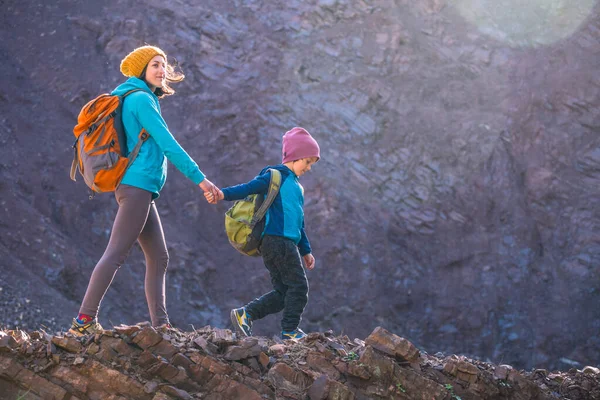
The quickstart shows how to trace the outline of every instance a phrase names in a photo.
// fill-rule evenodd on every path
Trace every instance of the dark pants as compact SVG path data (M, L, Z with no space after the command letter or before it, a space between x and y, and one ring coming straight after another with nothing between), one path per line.
M247 312L254 321L283 310L283 317L281 323L282 331L293 331L298 327L301 320L301 316L308 300L308 281L302 264L302 260L296 244L291 240L284 237L265 235L260 248L264 263L270 273L273 290L254 300L245 306Z

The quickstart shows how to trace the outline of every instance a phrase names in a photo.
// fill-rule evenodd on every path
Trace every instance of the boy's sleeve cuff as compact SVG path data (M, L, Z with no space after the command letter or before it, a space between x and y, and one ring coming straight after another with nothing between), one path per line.
M229 201L230 201L229 196L229 190L226 188L222 188L221 190L224 196L224 200Z

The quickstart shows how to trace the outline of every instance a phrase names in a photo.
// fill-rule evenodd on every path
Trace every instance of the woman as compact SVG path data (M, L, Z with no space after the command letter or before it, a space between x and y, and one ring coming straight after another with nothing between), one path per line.
M136 49L122 60L120 70L128 79L111 93L119 96L135 89L139 90L128 95L123 103L122 118L127 138L127 145L129 152L135 147L142 129L148 131L149 137L141 147L136 159L128 169L115 193L118 209L107 248L94 269L77 318L74 318L69 332L78 335L92 334L102 329L97 319L100 304L114 277L137 239L144 253L146 262L145 293L153 326L165 325L170 326L165 303L165 276L169 258L161 222L154 201L165 183L167 172L167 159L173 163L182 173L204 191L216 194L218 189L205 177L196 164L173 137L161 115L159 99L174 94L171 83L183 81L184 75L176 72L167 62L167 56L159 47L144 46Z

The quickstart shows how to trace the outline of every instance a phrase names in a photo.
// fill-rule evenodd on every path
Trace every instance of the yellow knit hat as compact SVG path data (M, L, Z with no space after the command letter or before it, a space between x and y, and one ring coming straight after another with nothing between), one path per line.
M160 48L153 46L143 46L137 48L126 56L121 62L120 67L120 72L127 77L133 77L131 76L139 77L146 66L154 56L161 55L167 61L167 56Z

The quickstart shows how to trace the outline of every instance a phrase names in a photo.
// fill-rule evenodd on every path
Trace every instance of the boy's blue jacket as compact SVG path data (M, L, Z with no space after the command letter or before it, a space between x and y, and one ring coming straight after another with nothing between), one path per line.
M197 185L205 179L205 175L201 171L196 163L179 144L170 132L162 116L158 98L150 89L145 82L138 78L131 77L112 92L113 95L121 95L133 89L143 89L127 96L124 102L122 112L122 118L127 138L127 145L128 153L132 151L139 139L138 136L143 126L150 136L142 146L136 159L126 171L121 183L137 187L153 193L153 198L157 198L166 180L167 174L167 159L173 163L183 174Z
M286 237L294 241L297 245L301 256L311 253L311 247L304 228L304 214L303 210L304 198L304 190L294 172L284 165L280 164L275 166L268 166L263 169L258 176L249 182L222 189L225 200L240 200L252 194L260 194L267 195L270 181L269 167L281 171L282 180L280 190L266 214L265 229L263 234Z

